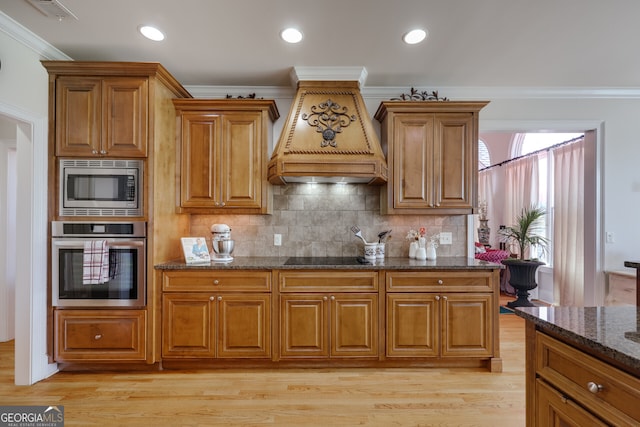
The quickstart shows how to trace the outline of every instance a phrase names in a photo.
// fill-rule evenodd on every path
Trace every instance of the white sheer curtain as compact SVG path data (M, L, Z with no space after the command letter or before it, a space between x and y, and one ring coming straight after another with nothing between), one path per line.
M584 217L583 213L584 199L584 139L552 150L554 177L554 207L553 258L554 304L578 306L582 306L584 301Z
M523 208L533 205L538 205L542 202L539 198L539 180L538 155L531 155L510 162L503 166L504 170L504 192L505 196L504 203L504 218L507 226L511 225L515 223L515 218L519 215ZM512 252L517 251L517 247L509 248Z
M490 221L489 227L492 229L490 237L490 243L492 247L497 248L499 241L497 234L498 227L502 220L502 207L499 203L503 198L504 189L503 188L503 167L496 166L480 171L478 177L478 202L487 202L487 217ZM479 225L479 221L476 222L476 232Z

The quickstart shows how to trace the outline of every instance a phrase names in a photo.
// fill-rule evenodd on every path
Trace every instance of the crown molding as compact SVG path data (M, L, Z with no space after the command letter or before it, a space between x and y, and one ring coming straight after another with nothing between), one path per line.
M49 60L72 60L72 58L56 48L17 22L4 13L0 11L0 30L27 47L31 49L38 54L44 59Z
M548 99L640 99L640 88L604 87L465 87L442 87L433 89L438 91L439 95L454 100ZM290 87L264 86L184 86L195 98L224 98L228 95L236 96L240 95L245 96L250 93L255 93L257 97L268 98L294 98L295 90ZM370 100L390 100L410 91L410 87L365 87L360 90L364 98Z

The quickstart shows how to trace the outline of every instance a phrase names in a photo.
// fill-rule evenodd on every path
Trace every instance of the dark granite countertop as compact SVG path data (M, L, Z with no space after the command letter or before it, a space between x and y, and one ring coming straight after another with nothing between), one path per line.
M640 269L640 261L624 261L624 266L627 267L638 269Z
M433 261L421 261L402 257L394 258L386 258L373 264L347 263L339 262L328 264L311 263L307 265L286 265L287 260L291 257L234 257L233 261L226 263L213 262L204 264L186 264L183 259L171 261L155 265L155 269L166 270L186 269L193 270L209 270L258 269L321 269L386 270L410 270L414 269L427 270L463 270L476 269L480 270L495 269L503 269L504 265L463 257L441 257ZM313 258L317 260L323 258Z
M640 310L634 306L607 306L605 307L522 307L515 310L517 315L560 337L578 345L592 350L595 355L600 355L616 363L620 368L626 368L631 372L636 374L640 373Z

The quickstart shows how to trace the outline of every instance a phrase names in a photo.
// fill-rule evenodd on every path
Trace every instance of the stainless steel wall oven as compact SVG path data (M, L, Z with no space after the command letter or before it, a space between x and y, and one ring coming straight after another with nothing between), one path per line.
M52 305L59 307L124 307L141 307L145 306L146 272L146 223L142 221L121 222L52 221Z

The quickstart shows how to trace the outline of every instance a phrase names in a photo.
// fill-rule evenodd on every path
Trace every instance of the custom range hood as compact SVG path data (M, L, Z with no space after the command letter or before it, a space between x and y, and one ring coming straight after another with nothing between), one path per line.
M364 183L379 185L387 182L387 169L386 160L360 92L360 87L365 75L365 68L358 68L361 76L351 79L320 80L313 72L313 78L299 79L301 68L293 68L292 79L297 81L297 91L281 134L268 166L268 179L273 184L281 185L290 182L331 182Z

